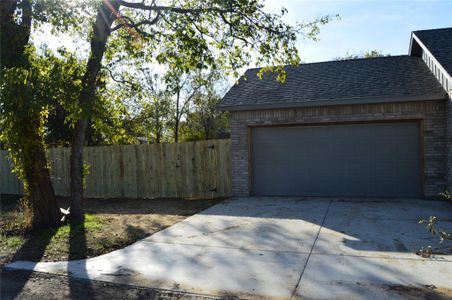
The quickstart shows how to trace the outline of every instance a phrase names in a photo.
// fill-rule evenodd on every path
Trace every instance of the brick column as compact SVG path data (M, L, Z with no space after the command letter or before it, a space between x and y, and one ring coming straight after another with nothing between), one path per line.
M231 120L231 152L232 174L232 196L249 196L249 188L248 153L248 132L247 123L236 120L232 117Z
M447 130L447 145L448 151L447 155L448 159L447 161L448 169L448 174L447 187L448 191L452 192L452 91L450 91L449 94L450 98L448 104L448 109Z

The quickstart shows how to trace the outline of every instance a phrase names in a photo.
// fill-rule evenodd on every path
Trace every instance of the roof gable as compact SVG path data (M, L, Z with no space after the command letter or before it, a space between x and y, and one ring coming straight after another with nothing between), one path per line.
M447 28L424 30L414 31L413 35L417 37L419 42L422 43L449 75L452 75L452 27ZM416 55L416 48L413 44L413 38L411 42L410 53L412 55Z

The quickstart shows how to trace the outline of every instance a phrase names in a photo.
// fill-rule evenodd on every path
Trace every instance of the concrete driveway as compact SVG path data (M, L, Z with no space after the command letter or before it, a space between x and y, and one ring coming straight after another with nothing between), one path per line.
M256 197L227 200L126 248L95 258L70 262L44 263L17 262L10 264L10 268L29 269L45 272L67 274L71 276L218 296L231 295L246 298L290 298L317 299L404 298L404 293L413 287L434 286L437 291L452 287L452 255L438 255L428 259L421 258L413 253L423 245L442 246L418 222L419 218L435 215L442 221L443 228L452 230L452 206L446 202L417 200L355 201L320 199L264 198Z

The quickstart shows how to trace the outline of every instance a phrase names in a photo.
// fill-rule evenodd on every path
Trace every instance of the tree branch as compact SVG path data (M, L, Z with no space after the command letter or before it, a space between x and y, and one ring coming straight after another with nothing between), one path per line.
M134 88L136 87L136 84L130 81L123 79L118 79L113 75L113 71L107 67L103 66L102 65L101 69L106 69L109 74L111 79L116 82L118 83L127 84Z
M178 7L162 6L156 5L154 0L154 4L147 5L142 2L141 3L133 2L121 1L121 6L122 6L134 9L146 10L150 11L171 12L183 14L198 14L207 12L228 13L236 11L233 8L229 9L221 9L216 7L194 8L184 8Z
M130 18L126 17L121 17L121 19L120 19L122 22L111 29L112 32L124 27L132 28L138 30L138 27L143 26L141 25L151 26L157 23L160 18L161 14L158 10L156 17L151 20L143 20L137 23L134 23Z

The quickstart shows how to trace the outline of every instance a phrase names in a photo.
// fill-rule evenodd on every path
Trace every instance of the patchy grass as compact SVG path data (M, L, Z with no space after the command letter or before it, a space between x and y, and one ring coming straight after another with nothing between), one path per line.
M55 261L79 259L101 255L123 247L172 225L222 200L192 200L170 199L149 200L133 199L88 199L85 203L85 222L78 224L65 224L59 227L42 230L30 231L25 230L23 226L23 215L18 205L18 197L1 195L2 205L0 213L0 266L9 262L17 260L44 261ZM68 207L68 199L60 198L59 202L61 207Z

